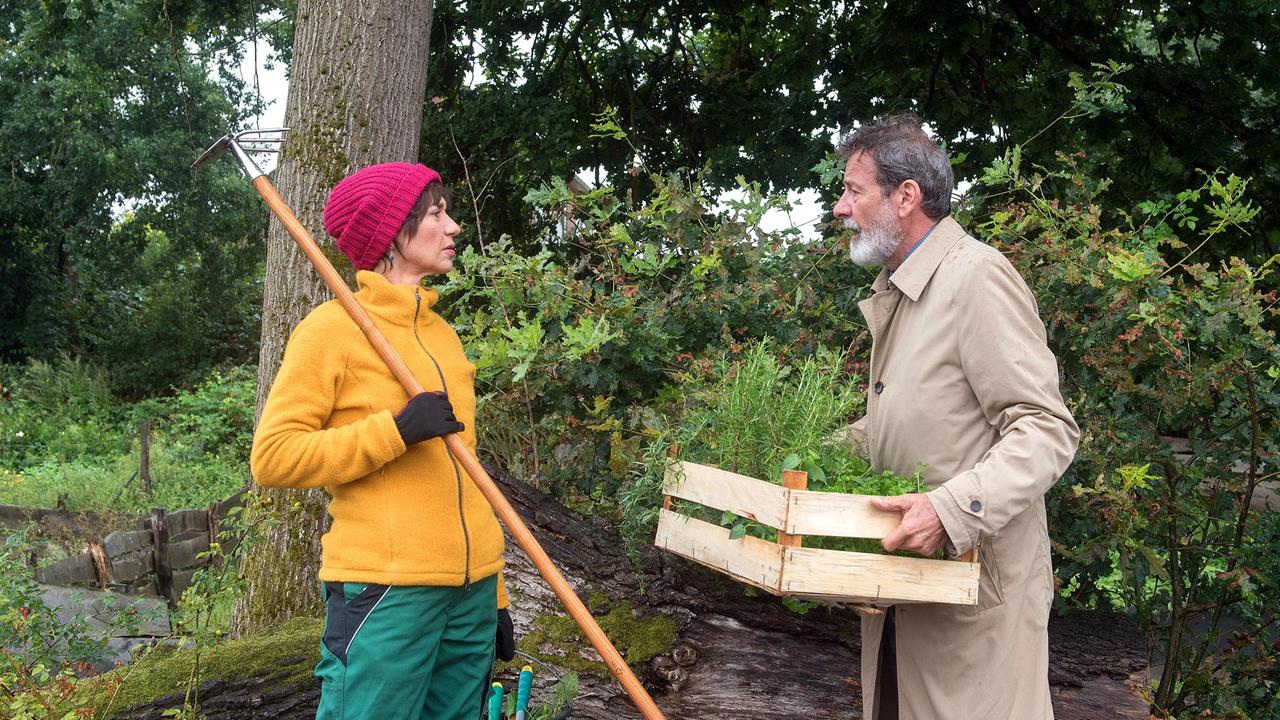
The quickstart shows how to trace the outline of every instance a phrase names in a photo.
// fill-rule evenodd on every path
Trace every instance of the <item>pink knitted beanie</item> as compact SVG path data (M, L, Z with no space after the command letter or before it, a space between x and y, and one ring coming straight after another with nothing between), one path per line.
M429 183L440 181L439 173L425 165L393 162L368 166L343 179L332 190L323 212L323 224L326 232L335 239L339 248L357 269L368 270L373 268L391 245L420 195Z

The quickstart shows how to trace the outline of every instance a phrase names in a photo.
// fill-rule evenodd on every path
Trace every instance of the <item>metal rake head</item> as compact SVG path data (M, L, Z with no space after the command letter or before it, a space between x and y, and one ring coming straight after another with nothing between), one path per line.
M214 162L229 148L251 180L264 174L248 153L259 152L279 153L278 145L284 141L284 135L289 129L282 127L261 129L253 128L226 135L218 140L199 156L192 166L193 169L205 164Z

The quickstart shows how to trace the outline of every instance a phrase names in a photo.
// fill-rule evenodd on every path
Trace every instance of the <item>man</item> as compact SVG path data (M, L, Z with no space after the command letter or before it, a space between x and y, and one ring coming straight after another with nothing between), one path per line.
M951 557L976 549L982 566L977 607L936 604L902 605L880 615L864 615L862 666L865 717L874 720L1050 720L1047 623L1054 589L1043 495L1069 466L1076 448L1079 431L1061 397L1056 366L1034 298L1014 268L999 252L973 238L949 215L953 178L947 156L923 133L914 115L877 120L842 139L837 150L846 161L843 193L833 212L851 230L850 255L858 264L882 267L869 298L859 303L873 338L866 416L853 425L852 441L863 446L875 467L910 475L923 463L928 492L873 500L875 507L903 513L900 527L882 540L885 548L929 555L941 548Z

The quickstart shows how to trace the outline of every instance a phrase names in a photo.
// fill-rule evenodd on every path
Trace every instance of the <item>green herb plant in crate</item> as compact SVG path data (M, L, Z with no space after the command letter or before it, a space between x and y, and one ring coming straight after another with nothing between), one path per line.
M847 425L860 414L865 401L859 378L846 372L844 353L823 349L803 357L790 357L786 348L768 340L743 347L739 353L726 352L705 363L701 377L689 376L683 398L664 416L665 423L649 444L641 473L623 494L624 530L632 549L648 541L655 526L664 474L673 452L681 459L779 483L784 470L805 470L810 490L873 495L897 495L920 490L920 474L910 478L872 471L868 460L854 455L847 438ZM728 512L713 511L679 500L676 509L684 514L731 528L731 539L749 535L774 541L777 531ZM814 537L814 547L880 552L877 541Z

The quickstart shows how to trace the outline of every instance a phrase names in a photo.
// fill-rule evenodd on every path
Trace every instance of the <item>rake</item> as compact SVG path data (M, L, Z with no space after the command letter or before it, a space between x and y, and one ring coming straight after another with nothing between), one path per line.
M194 168L213 162L230 150L251 183L348 313L358 325L410 398L425 390L356 300L346 283L280 195L276 188L250 156L249 152L277 152L287 128L247 130L223 136L204 152L193 164ZM443 439L449 451L465 469L496 514L547 582L646 720L665 720L663 715L642 685L504 495L457 434L447 434Z

